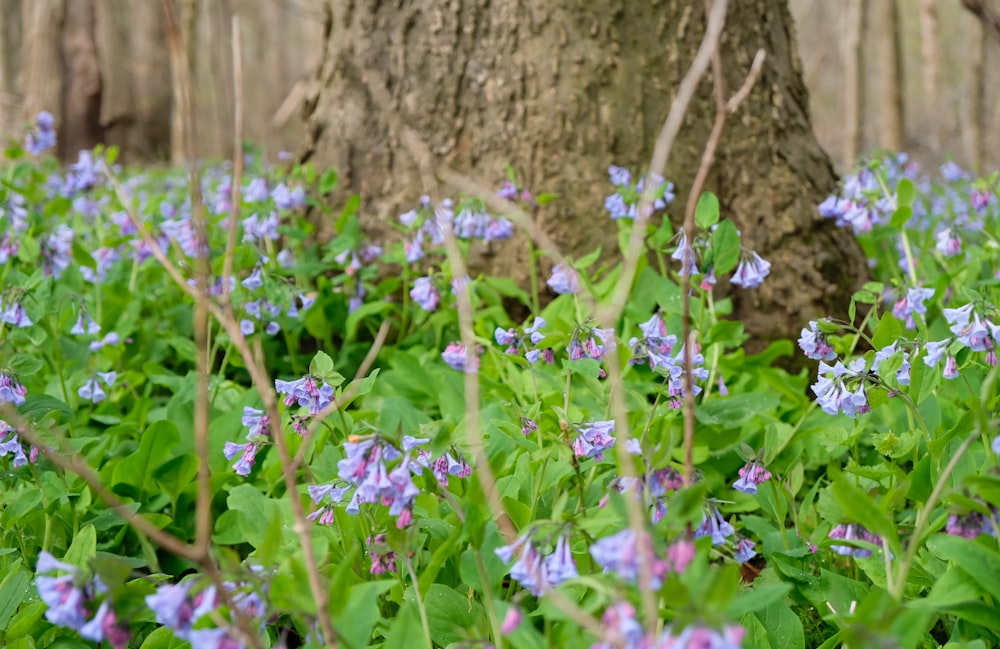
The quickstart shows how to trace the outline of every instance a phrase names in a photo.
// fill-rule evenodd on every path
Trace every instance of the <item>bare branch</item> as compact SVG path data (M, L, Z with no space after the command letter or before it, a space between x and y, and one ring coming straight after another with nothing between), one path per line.
M1000 42L1000 15L991 4L989 0L960 0L964 7L979 19L985 29L991 33Z

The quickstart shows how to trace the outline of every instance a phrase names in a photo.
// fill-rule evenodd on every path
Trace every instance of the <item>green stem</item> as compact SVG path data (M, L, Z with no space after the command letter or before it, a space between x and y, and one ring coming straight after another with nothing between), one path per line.
M537 262L537 257L533 241L530 237L527 237L527 243L529 259L529 268L531 288L531 306L533 315L538 315L540 310L538 273Z
M433 649L433 645L426 608L421 594L417 577L409 557L404 555L404 561L411 579L423 629L427 649Z
M501 628L502 623L498 616L496 609L495 602L482 553L478 552L473 552L476 559L477 569L483 588L483 598L487 611L493 636L493 646L497 649L503 649L503 636Z
M968 436L954 454L938 479L933 490L924 506L920 511L912 534L903 558L899 563L899 572L890 592L897 601L901 599L913 563L917 552L923 541L923 537L929 524L932 513L945 488L946 482L957 466L959 461L974 441L982 434L978 431Z

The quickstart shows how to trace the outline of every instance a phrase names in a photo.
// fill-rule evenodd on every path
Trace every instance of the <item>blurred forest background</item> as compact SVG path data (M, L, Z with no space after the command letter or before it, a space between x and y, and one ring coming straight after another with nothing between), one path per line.
M965 5L989 6L989 0L790 0L816 135L840 171L874 147L906 151L920 162L936 166L949 158L966 167L990 170L1000 165L1000 125L994 108L1000 101L999 40ZM163 5L158 0L0 0L0 131L6 137L22 138L24 126L42 109L57 117L61 157L74 160L78 150L103 142L119 146L126 162L180 161L183 149L173 107L177 77L171 73L184 59L172 60ZM198 151L205 159L231 156L234 118L233 15L238 16L244 77L245 137L272 156L283 150L295 152L304 140L301 106L314 94L315 72L323 56L325 0L174 0L174 12L194 87L194 112Z

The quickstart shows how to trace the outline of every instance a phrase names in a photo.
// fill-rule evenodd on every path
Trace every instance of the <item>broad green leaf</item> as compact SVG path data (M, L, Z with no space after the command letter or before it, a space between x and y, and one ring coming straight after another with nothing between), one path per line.
M176 425L171 420L162 420L153 423L142 433L138 449L115 466L112 476L112 487L116 492L136 496L143 492L150 492L155 488L154 475L155 469L170 459L174 449L181 439Z
M719 222L720 214L719 202L717 197L711 192L703 192L697 203L695 213L695 223L703 230L708 230L712 226Z
M886 312L881 318L872 339L874 346L878 349L882 349L890 345L898 340L902 332L902 328L899 322L892 313Z
M379 604L379 598L396 583L391 580L355 583L345 598L346 604L341 612L333 616L334 625L340 635L346 640L346 644L351 647L365 647L371 644L373 627L381 616ZM414 636L414 640L419 636Z
M96 556L97 544L96 531L93 526L87 525L80 530L73 539L73 541L63 559L64 562L83 568L87 567L89 560Z
M896 189L897 200L897 204L901 206L911 206L913 203L915 195L916 194L914 185L910 179L904 177L899 182Z
M739 262L741 246L740 236L734 224L728 219L719 223L712 234L712 245L714 257L714 271L717 276L725 275L735 269Z
M159 466L153 473L153 479L175 502L180 493L193 483L198 471L198 457L190 452L173 458Z
M12 616L29 592L28 584L31 578L27 572L20 570L20 561L16 561L8 567L9 572L0 583L0 632L5 631Z
M975 541L952 535L937 534L927 540L927 545L932 552L942 559L950 561L959 567L966 573L988 594L995 600L1000 599L1000 555L996 550L987 547Z
M257 548L263 545L271 521L281 516L278 504L269 499L257 488L248 484L242 484L230 490L227 500L227 507L240 513L239 526L244 536L244 540Z

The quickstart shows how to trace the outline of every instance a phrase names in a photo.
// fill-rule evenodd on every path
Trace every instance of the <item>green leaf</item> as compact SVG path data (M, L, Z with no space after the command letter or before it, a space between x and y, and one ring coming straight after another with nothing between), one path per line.
M8 566L10 571L0 583L0 632L5 631L12 615L17 609L29 591L28 585L31 579L27 572L20 570L20 560Z
M180 440L180 434L175 424L169 420L160 420L152 424L143 432L138 449L115 466L112 476L112 487L116 492L138 496L140 492L151 492L155 489L154 470L171 457L173 451Z
M424 634L415 601L405 601L392 621L383 649L430 649L423 640ZM406 592L412 592L411 588Z
M93 526L87 525L82 528L74 537L73 541L63 559L64 562L83 568L87 567L89 560L95 556L97 547L96 531Z
M331 168L324 172L320 177L318 185L318 193L322 195L328 194L336 188L338 181L336 170Z
M443 584L433 583L424 599L424 603L432 638L443 647L463 639L462 631L474 628L482 612L480 604L470 601L469 597ZM404 594L404 601L413 601L416 593L411 586Z
M881 318L873 336L872 340L875 347L880 350L890 345L898 340L902 332L902 328L899 322L892 313L886 312Z
M1000 555L994 550L986 547L975 541L956 536L938 534L931 537L927 542L929 549L941 559L951 561L965 572L988 594L995 600L1000 598Z
M345 599L346 604L341 612L333 617L334 625L339 635L343 637L348 647L366 647L371 644L373 627L380 617L379 597L393 586L395 582L391 580L355 583L350 589L349 594Z
M26 354L14 354L9 361L9 368L19 375L28 376L33 375L43 369L44 365L44 361L37 356Z
M712 234L712 246L714 257L714 271L717 277L728 273L735 269L739 262L741 245L740 236L734 224L729 219L719 223Z
M187 453L173 458L164 463L153 472L153 479L175 502L180 494L193 482L198 471L199 462L197 456L191 453Z
M901 206L912 206L916 193L915 188L912 182L909 178L902 178L896 188L897 200L897 204Z
M50 413L56 412L63 416L67 420L72 418L74 414L72 409L64 402L56 398L46 394L36 393L29 393L25 398L25 402L19 408L19 412L25 417L35 422L39 421Z
M834 496L845 512L849 512L851 517L869 530L880 535L888 541L889 547L898 553L900 550L897 530L891 518L877 507L872 499L842 476L834 482L832 488Z
M227 507L240 513L239 526L245 540L256 548L261 547L266 539L268 528L272 520L281 516L277 503L268 499L257 487L247 484L237 486L230 490L227 500Z
M909 221L912 216L912 208L908 206L899 206L894 212L890 220L890 226L896 228L901 228Z
M797 615L783 601L774 601L762 611L755 614L760 620L767 632L771 647L781 647L785 649L805 649L805 637L801 621Z
M704 424L722 426L726 428L738 428L752 419L755 415L775 409L781 402L776 396L765 393L753 393L751 394L740 394L711 400L700 405L695 412L697 420Z
M727 616L731 618L738 618L748 613L759 611L782 599L786 593L791 590L791 584L785 583L776 583L772 584L763 584L754 588L745 590L732 601L728 607Z
M309 374L316 376L324 376L334 370L334 361L329 355L322 351L318 351L315 355L310 363L309 370Z
M711 192L703 192L698 201L696 206L695 219L696 224L703 230L708 230L712 226L719 222L720 214L719 202L717 197Z

